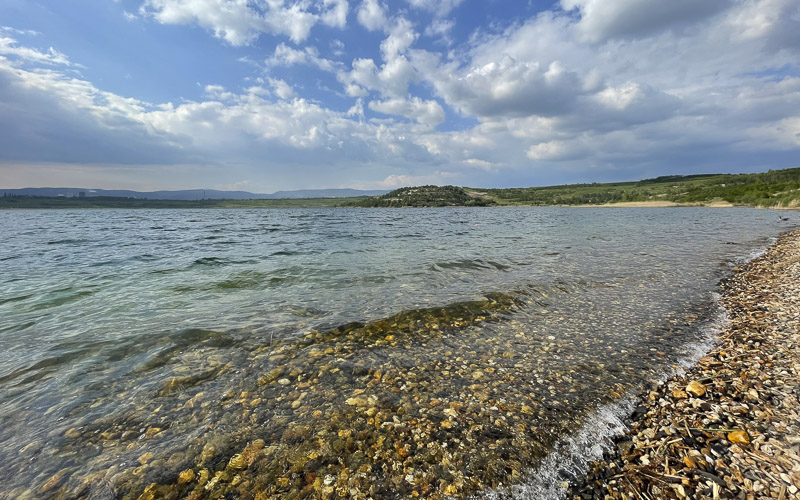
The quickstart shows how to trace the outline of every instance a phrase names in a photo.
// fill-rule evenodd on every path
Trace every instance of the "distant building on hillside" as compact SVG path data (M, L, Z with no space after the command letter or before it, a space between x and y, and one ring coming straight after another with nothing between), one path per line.
M86 197L86 193L85 191L81 191L80 193L79 191L79 198L84 198Z

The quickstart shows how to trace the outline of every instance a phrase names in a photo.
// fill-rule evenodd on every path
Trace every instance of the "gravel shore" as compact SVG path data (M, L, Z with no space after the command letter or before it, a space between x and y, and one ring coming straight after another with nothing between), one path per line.
M765 254L744 266L723 284L723 304L730 318L715 347L685 374L670 379L643 396L632 418L629 432L618 440L614 451L602 461L593 464L586 476L572 484L568 497L576 499L654 499L671 498L800 499L800 284L800 234L799 230L783 234Z

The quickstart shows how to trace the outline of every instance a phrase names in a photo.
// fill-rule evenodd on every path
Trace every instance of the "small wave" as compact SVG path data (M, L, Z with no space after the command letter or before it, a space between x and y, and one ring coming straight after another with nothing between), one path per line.
M132 261L143 262L149 262L159 260L159 257L152 254L146 253L147 254L143 254L130 257L129 261L130 260Z
M88 243L92 240L84 239L63 239L59 240L47 241L47 245L56 245L77 244Z
M769 239L769 240L766 246L752 250L748 255L734 259L733 263L728 265L730 267L743 265L751 261L759 258L765 254L768 250L771 247L777 242L777 238L773 237Z
M189 269L200 267L218 267L235 264L252 264L257 263L257 261L248 259L246 260L235 260L218 257L203 257L197 259L190 264Z
M18 379L26 374L28 376L16 382L15 386L21 386L39 380L46 377L54 372L58 371L59 366L66 364L71 364L75 361L83 358L92 352L92 347L85 347L67 352L63 352L32 362L27 366L17 369L6 375L0 377L0 384Z
M190 267L208 267L221 266L226 264L227 262L223 259L215 257L205 257L194 260Z
M302 253L301 252L286 250L282 250L274 252L269 256L290 256L299 255Z
M213 288L222 289L247 289L256 287L268 281L268 273L252 270L232 274L229 278L215 284Z
M165 269L159 269L147 272L149 273L147 274L156 275L167 275L181 272L181 269L178 269L169 268Z
M698 331L699 335L696 341L690 343L683 347L681 356L676 363L676 368L664 374L660 381L660 383L675 375L681 374L697 363L700 358L710 351L717 342L719 333L723 330L730 320L726 309L722 306L721 299L721 295L717 293L711 293L712 304L708 317L699 324Z
M560 500L566 493L569 479L584 474L591 462L601 459L606 451L610 450L614 444L613 438L625 432L627 427L624 421L631 413L635 405L633 397L629 396L622 400L604 405L596 410L587 420L583 427L573 436L567 436L558 441L554 448L544 459L540 465L529 472L525 481L520 484L497 490L477 494L475 497L490 500Z
M442 261L434 263L430 268L431 270L440 272L443 270L454 269L458 270L462 269L467 270L485 270L494 268L494 266L481 259L459 259L461 260L449 261Z
M33 294L26 294L28 295L24 295L13 297L8 298L0 299L0 305L3 305L7 303L11 303L16 302L23 301L29 298L33 297Z
M68 304L93 295L99 290L99 287L80 289L75 289L71 287L53 291L48 293L41 299L27 308L30 311L38 311Z
M295 316L305 318L316 318L323 317L329 314L329 312L324 310L318 309L313 307L292 305L288 305L280 306L279 311L289 313Z
M0 333L12 333L22 331L31 327L37 323L34 321L30 321L2 328L0 328Z
M572 436L563 436L541 463L526 474L526 479L521 484L479 494L474 497L490 500L561 500L565 495L569 486L569 481L586 474L591 463L603 458L604 454L613 449L616 440L629 429L626 423L637 403L636 390L632 390L620 399L601 406L593 411L581 428ZM728 320L727 312L721 304L719 294L713 293L712 298L712 307L707 319L701 322L697 330L699 335L697 340L688 344L682 349L682 353L672 368L664 372L654 383L662 383L673 376L683 373L698 362L716 343L718 335Z

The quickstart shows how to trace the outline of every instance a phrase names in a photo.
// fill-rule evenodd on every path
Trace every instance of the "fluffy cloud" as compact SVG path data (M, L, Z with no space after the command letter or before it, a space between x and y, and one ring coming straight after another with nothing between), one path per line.
M323 4L327 9L321 14L321 21L330 26L341 28L345 28L349 6L347 0L323 0Z
M590 40L596 42L611 38L638 37L668 28L681 27L700 21L730 5L729 0L672 0L668 1L654 0L561 0L561 6L566 10L578 9L581 18L576 27Z
M415 67L406 56L410 47L418 37L409 21L404 18L398 18L389 30L386 38L381 42L380 47L384 62L379 68L373 59L360 58L354 60L350 71L340 71L337 77L344 86L347 94L354 97L363 97L370 91L376 91L383 96L395 99L404 99L408 92L408 87L411 82L419 80L419 76Z
M557 60L544 68L537 62L521 62L507 55L501 59L481 66L473 67L460 74L444 74L433 82L440 94L465 114L484 116L510 116L531 115L550 116L568 112L575 102L575 98L583 93L582 81L576 73L566 69Z
M461 4L464 0L407 0L409 4L416 8L418 8L433 12L438 16L444 16L448 14L456 7Z
M414 42L418 36L414 31L412 23L403 17L397 19L389 31L388 37L380 44L381 51L384 59L388 62L400 54L404 53Z
M386 7L379 2L379 0L363 0L357 12L357 18L360 24L371 31L379 30L383 28L387 22Z
M51 47L45 51L41 51L30 47L20 46L16 40L10 37L2 36L3 31L11 33L24 33L4 27L0 32L0 55L11 56L24 61L42 64L71 66L72 65L67 56Z
M292 48L282 43L276 46L273 56L266 60L267 65L272 66L291 66L297 64L314 66L324 71L333 72L339 68L340 64L321 57L318 51L315 47L307 47L301 50Z
M146 0L139 10L140 14L151 17L162 24L195 24L212 31L217 38L223 39L232 45L237 46L250 44L262 33L288 36L294 43L299 43L308 38L311 29L320 19L328 25L342 27L346 23L347 7L346 0L324 1L321 12L312 12L306 2L286 3L282 0L269 0L261 2L251 2L240 0Z
M369 103L369 108L380 113L392 115L398 115L415 120L420 123L433 127L445 121L445 112L439 103L434 100L425 101L417 97L409 99L390 99L382 101L373 101Z
M281 99L287 100L296 97L297 95L293 88L283 80L279 79L269 79L270 83L274 89L274 93Z
M800 20L800 4L791 0L754 0L744 1L740 0L738 8L731 10L725 21L732 29L732 38L737 41L763 43L766 49L773 51L783 51L800 49L800 31L796 29Z
M435 19L432 23L427 26L424 32L425 36L438 38L445 42L448 46L454 43L450 37L450 33L455 26L455 22L451 20L441 19Z

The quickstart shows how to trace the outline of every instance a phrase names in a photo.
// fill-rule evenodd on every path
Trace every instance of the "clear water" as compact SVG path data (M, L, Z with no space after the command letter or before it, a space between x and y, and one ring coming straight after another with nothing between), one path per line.
M714 308L713 293L730 268L791 226L771 211L750 209L658 208L525 208L13 211L0 212L0 446L0 498L138 497L151 483L158 495L251 496L260 491L277 497L338 491L386 496L469 494L515 484L540 463L559 439L583 426L593 411L667 371L687 353ZM193 480L183 481L178 473L192 469Z

